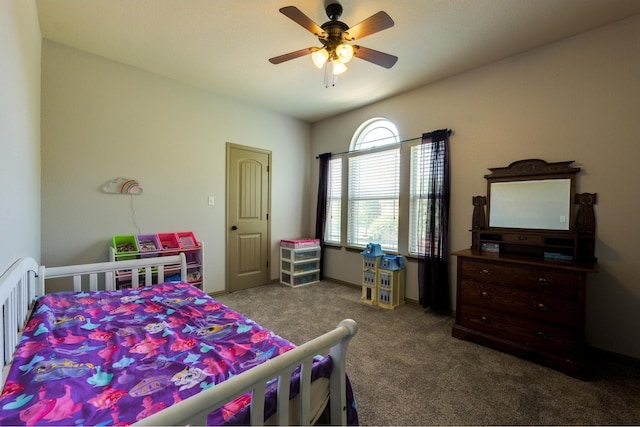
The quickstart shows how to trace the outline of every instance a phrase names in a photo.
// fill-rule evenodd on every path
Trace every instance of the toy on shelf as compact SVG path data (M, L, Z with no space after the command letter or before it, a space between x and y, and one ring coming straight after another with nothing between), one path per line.
M187 282L204 290L204 254L203 242L198 240L192 231L185 232L172 232L138 235L119 235L113 236L109 250L109 261L121 261L141 258L156 257L184 253L188 266ZM132 280L132 271L128 269L117 270L114 280L118 289L130 287ZM164 271L164 280L169 281L180 280L179 265L166 265ZM157 268L151 270L153 275L158 274ZM146 271L142 270L138 274L144 275Z

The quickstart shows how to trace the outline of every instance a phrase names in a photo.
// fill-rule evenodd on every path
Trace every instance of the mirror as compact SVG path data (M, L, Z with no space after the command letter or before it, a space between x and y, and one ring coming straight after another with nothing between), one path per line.
M569 230L571 221L571 179L567 178L556 179L522 180L515 181L493 182L489 184L489 227L558 230Z
M574 221L575 176L580 169L569 166L574 161L551 163L537 159L528 159L514 162L507 167L489 169L492 173L485 176L488 186L486 199L489 229L501 228L527 230L548 230L560 232L569 232L574 230ZM484 228L481 223L479 228Z
M575 193L578 168L571 166L573 161L551 163L538 159L528 159L514 162L507 167L489 169L491 173L485 176L487 183L487 196L473 196L472 239L471 249L484 256L525 256L543 259L547 262L571 262L583 264L595 262L595 238L596 224L594 206L597 202L597 193Z

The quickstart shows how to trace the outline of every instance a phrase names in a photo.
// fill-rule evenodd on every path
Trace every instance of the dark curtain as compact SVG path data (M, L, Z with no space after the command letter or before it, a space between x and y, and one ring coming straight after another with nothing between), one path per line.
M318 189L317 206L316 221L315 238L320 240L321 253L320 266L320 279L323 279L324 266L324 241L326 222L328 184L329 170L329 162L331 158L331 153L324 153L319 156L319 174Z
M426 180L426 196L428 201L426 209L426 225L423 238L425 243L425 255L420 257L418 278L419 286L419 302L425 308L430 307L433 311L441 313L450 313L449 276L448 256L449 252L448 231L450 196L449 140L450 130L444 129L423 134L422 143L427 151L423 157L426 164L421 166L428 172Z

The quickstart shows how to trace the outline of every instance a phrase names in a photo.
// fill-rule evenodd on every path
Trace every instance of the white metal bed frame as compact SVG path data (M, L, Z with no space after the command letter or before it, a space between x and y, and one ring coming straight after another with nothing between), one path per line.
M205 425L208 413L248 392L252 392L250 415L251 425L263 425L264 403L266 383L274 378L278 378L278 391L276 425L289 425L289 401L288 394L291 375L296 366L301 366L301 374L299 414L296 422L302 425L308 425L312 423L311 404L311 369L314 355L329 353L333 360L333 369L330 377L329 394L330 421L332 425L347 425L347 415L345 361L348 343L357 331L357 322L346 318L335 329L247 371L139 421L135 425ZM115 274L117 270L132 269L132 287L140 286L138 279L140 270L144 269L144 285L154 284L151 266L157 268L156 284L163 282L166 266L180 264L182 281L186 279L187 272L185 254L173 256L57 267L39 266L33 258L20 258L0 276L0 327L2 331L0 361L3 367L2 385L6 377L6 369L13 359L13 355L36 298L45 294L45 280L53 278L72 277L75 292L82 290L83 278L90 290L98 290L101 282L106 289L115 289Z

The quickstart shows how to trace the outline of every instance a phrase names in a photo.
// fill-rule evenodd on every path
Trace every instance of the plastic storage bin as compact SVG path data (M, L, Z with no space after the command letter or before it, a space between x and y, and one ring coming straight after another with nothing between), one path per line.
M299 286L307 284L315 283L319 281L319 272L315 271L317 272L312 272L310 273L297 276L294 277L293 286Z
M293 260L296 262L310 260L319 259L321 255L319 246L316 248L311 248L308 250L304 249L295 251L294 254Z
M294 269L294 273L301 273L319 270L320 266L319 260L313 260L315 261L296 263Z
M170 252L174 253L179 251L181 248L176 233L158 233L157 237L160 243L162 251L166 252Z
M313 247L317 247L321 245L319 239L282 239L281 242L281 247L283 247L295 249Z
M311 260L320 259L320 247L316 248L313 248L301 250L294 250L285 248L281 248L281 258L297 262Z
M321 250L320 246L296 248L281 246L280 251L281 258L280 269L280 279L281 283L294 287L319 282L320 278L320 265Z
M119 260L136 259L139 252L138 242L135 235L117 235L112 237L112 242L115 254Z
M139 235L135 237L137 241L140 254L141 257L150 257L157 256L161 249L161 245L156 234L152 234L150 235Z
M188 231L186 232L177 232L176 235L178 242L182 248L186 249L199 247L199 244L193 232Z

